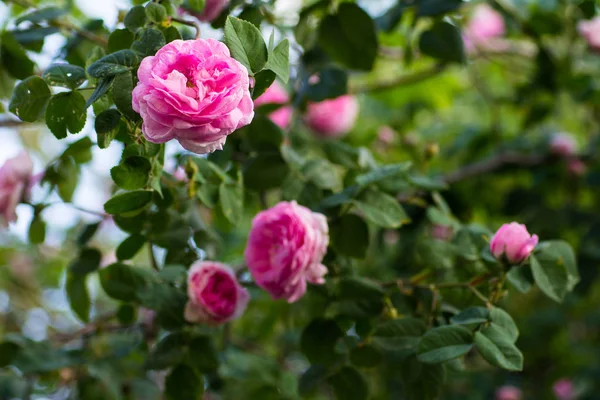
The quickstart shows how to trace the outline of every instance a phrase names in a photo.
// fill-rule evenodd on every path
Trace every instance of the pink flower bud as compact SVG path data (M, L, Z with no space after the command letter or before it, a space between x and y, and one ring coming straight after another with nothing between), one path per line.
M180 166L179 165L173 173L173 177L177 180L181 182L186 182L188 181L188 177L185 170Z
M496 391L495 396L495 400L522 400L523 396L522 392L519 388L510 385L506 385L501 387Z
M534 249L539 240L537 235L530 235L525 225L512 222L512 223L503 225L494 235L490 242L490 251L497 259L501 259L504 255L508 261L513 264L518 264L527 259Z
M269 292L274 299L284 298L291 303L302 297L306 290L306 281L315 284L323 284L327 268L321 263L327 249L329 238L326 218L322 214L316 213L294 202L281 202L275 206L256 215L253 221L245 253L245 259L250 272L258 286Z
M308 126L320 136L325 137L339 137L345 135L354 127L359 111L359 105L357 99L353 96L349 95L345 95L334 99L325 100L321 102L308 104L305 117L305 121Z
M222 148L228 135L251 122L254 116L253 105L249 90L249 79L248 72L244 66L230 56L229 49L222 43L213 39L175 40L162 47L155 55L144 58L138 70L139 81L132 94L133 109L141 115L143 120L142 130L147 140L154 143L162 143L175 139L187 150L201 154L209 153Z
M230 0L206 0L204 10L200 13L189 13L192 15L202 21L210 22L217 18L228 4L229 4Z
M450 240L453 236L453 231L452 227L444 225L437 224L433 224L431 231L431 234L432 238L437 239L442 241L446 241Z
M568 379L563 378L554 383L552 388L554 394L558 400L573 400L575 397L574 387L572 381Z
M552 153L558 156L567 157L571 156L575 154L577 150L577 144L573 136L569 134L565 133L560 133L553 135L550 141L550 149Z
M267 104L287 104L289 101L289 96L286 90L276 80L265 92L254 101L255 107L261 106ZM293 110L291 106L287 105L288 106L283 106L269 114L269 118L282 129L287 129L290 124Z
M479 4L476 7L464 31L464 40L467 51L474 51L478 47L483 47L492 39L504 35L505 31L505 25L502 15L486 4Z
M577 177L582 175L586 172L587 168L585 163L579 159L575 158L568 160L567 168L569 173Z
M386 125L385 125L378 127L377 136L378 140L382 143L388 145L393 143L397 135L396 131L392 128Z
M9 223L17 221L16 209L17 205L27 197L29 192L29 186L32 176L33 164L28 154L23 151L16 156L7 160L0 169L0 226L7 227Z
M596 51L600 51L600 17L596 17L591 20L584 21L580 21L578 25L578 30L580 34L587 42L590 48Z
M185 309L185 319L192 323L204 323L216 325L230 321L240 316L246 308L250 298L249 294L238 282L235 275L229 266L218 262L210 261L198 261L191 266L188 272L188 302Z

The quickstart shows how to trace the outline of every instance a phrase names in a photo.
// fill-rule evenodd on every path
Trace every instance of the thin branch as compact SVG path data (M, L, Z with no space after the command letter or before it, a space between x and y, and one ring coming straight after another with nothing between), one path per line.
M81 212L82 212L97 216L103 219L108 219L109 215L103 212L86 209L71 203L54 203L57 204L68 204L72 206L72 208L73 208Z
M17 127L25 125L25 123L19 120L4 120L0 121L0 128L4 128Z
M410 75L405 75L384 81L379 82L367 83L363 85L357 84L351 86L349 91L353 93L374 92L392 89L399 86L406 86L421 82L438 74L445 70L446 66L445 64L437 64L430 68Z
M177 22L186 25L193 27L196 31L195 39L200 39L201 35L201 27L198 21L194 21L182 19L177 17L171 17L171 21Z
M103 314L97 317L96 320L85 325L81 328L73 332L67 333L58 333L52 336L52 341L57 341L63 343L67 343L73 340L91 335L95 333L100 329L107 330L113 330L117 328L117 327L122 328L122 325L106 325L109 321L116 317L116 312L111 312L109 313Z

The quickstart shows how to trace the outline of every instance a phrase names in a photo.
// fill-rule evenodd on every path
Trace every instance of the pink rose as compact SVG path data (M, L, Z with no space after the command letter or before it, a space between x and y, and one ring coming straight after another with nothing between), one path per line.
M339 137L345 135L353 128L357 118L359 110L359 105L357 99L353 96L349 95L345 95L334 99L330 99L315 103L309 103L306 110L305 119L306 124L314 131L321 136L326 137Z
M574 389L572 381L568 379L561 379L554 383L552 388L554 394L558 400L573 400L575 397Z
M249 294L238 282L231 268L221 263L212 261L198 261L191 266L188 272L188 295L189 299L185 309L185 319L189 322L216 325L230 321L240 316L246 308L250 298Z
M154 143L163 143L176 138L186 150L201 154L208 153L222 148L227 136L237 129L250 123L254 114L252 101L249 90L249 77L246 68L230 56L228 48L222 43L214 39L176 40L169 43L159 50L156 55L144 58L138 70L139 81L133 92L133 109L143 117L142 130L147 140Z
M568 160L567 168L569 173L575 176L580 176L584 174L586 172L587 168L585 163L579 159L575 158Z
M276 81L265 91L265 92L254 101L256 107L267 104L287 104L289 101L289 96L286 90ZM283 106L269 114L269 118L277 125L281 128L284 129L288 128L290 124L293 110L291 106Z
M495 400L520 400L523 398L523 394L521 390L514 386L506 385L501 387L496 391L495 396Z
M377 137L380 142L384 144L390 145L394 142L397 135L396 131L392 128L386 125L385 125L378 127L377 133Z
M182 182L186 182L188 181L188 177L186 172L184 168L180 166L178 166L173 173L173 177L178 181Z
M581 36L586 40L588 44L593 50L600 51L600 17L596 17L591 20L583 21L578 22L578 30Z
M210 22L219 16L225 7L229 5L230 0L206 0L204 10L200 13L189 13L192 15L202 21Z
M505 32L505 25L502 15L486 4L479 4L476 7L464 31L464 41L467 51L475 51L477 47L485 46L489 40L502 36Z
M498 259L505 256L510 263L517 264L527 259L538 243L538 236L529 234L525 225L512 222L513 223L503 225L494 235L490 242L490 252Z
M575 154L577 149L577 144L574 138L570 134L564 133L560 133L553 135L550 141L550 149L552 153L558 156L567 157L571 156Z
M450 226L443 225L439 224L434 224L431 230L431 234L432 238L443 241L447 241L451 239L453 237L454 231L453 233L453 228Z
M245 253L245 259L250 272L258 285L269 292L274 299L284 298L291 303L303 296L306 290L306 281L315 284L323 284L327 268L321 263L327 249L329 238L326 218L321 214L312 212L307 208L293 202L281 202L275 206L256 215L253 221Z
M23 151L16 156L7 160L0 169L0 225L6 227L11 223L17 221L16 206L28 196L29 187L32 182L32 176L33 164L28 154Z

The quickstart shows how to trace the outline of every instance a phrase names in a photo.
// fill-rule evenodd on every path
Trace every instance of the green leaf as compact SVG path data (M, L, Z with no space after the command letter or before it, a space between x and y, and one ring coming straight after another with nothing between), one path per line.
M402 368L402 378L406 400L433 400L441 397L444 387L446 372L445 364L423 364L414 358L409 358L407 362L403 363Z
M182 333L172 333L160 340L156 345L149 353L144 364L146 369L156 370L160 370L175 366L183 362L188 351L188 339L186 335Z
M558 302L562 302L567 293L568 289L569 278L565 264L558 261L559 260L545 258L543 264L538 260L537 256L531 255L529 259L534 279L536 284L542 292L552 299Z
M85 105L86 109L98 100L108 92L112 85L114 80L114 75L109 77L98 80L96 87L94 91L88 99Z
M247 188L258 191L266 190L279 187L283 182L287 176L289 169L285 161L279 153L262 153L250 159L246 164L244 171L244 181Z
M506 276L508 280L516 289L522 293L526 293L533 287L534 282L530 266L520 265L522 266L513 266L508 272Z
M157 3L151 2L147 4L145 9L148 20L156 24L159 24L167 18L167 11L165 7Z
M9 74L15 78L26 80L34 74L35 65L29 58L23 48L15 38L9 31L4 31L0 37L0 59L2 64ZM23 120L27 122L35 122L33 121Z
M70 202L77 186L80 170L78 165L75 161L73 157L61 157L58 162L51 164L45 172L43 180L45 182L49 182L57 187L59 195L63 201Z
M224 216L227 218L230 223L235 225L239 223L243 215L243 199L244 195L242 186L235 184L229 184L225 182L222 182L219 187L219 203Z
M37 76L30 76L19 83L14 90L9 105L9 110L23 121L28 122L35 122L41 119L44 115L46 108L51 96L51 90L43 79Z
M316 83L309 82L309 77L305 82L305 89L304 94L307 99L317 102L332 98L336 98L345 94L348 92L348 75L346 71L336 67L327 67L316 73L319 79Z
M382 287L377 282L361 277L344 277L339 279L338 288L339 289L338 296L339 299L381 299L385 293Z
M117 300L128 302L133 302L138 299L137 292L148 285L148 273L140 268L118 263L114 263L104 268L99 271L100 283L106 293L111 297Z
M463 4L463 0L420 0L418 3L417 16L434 16L456 10Z
M314 183L318 188L327 190L338 191L343 188L343 181L342 172L339 167L324 159L312 159L305 163L301 171L307 181Z
M32 220L28 232L28 236L30 243L35 244L39 244L44 242L46 234L46 224L39 214L36 214Z
M253 75L261 71L267 62L268 56L267 48L260 31L252 24L248 22L232 16L228 16L224 27L225 42L231 52L232 57L236 59L247 68L249 72Z
M107 201L104 206L105 211L110 214L121 214L125 216L131 216L142 211L152 200L152 195L153 191L145 190L138 190L134 191L118 194Z
M246 129L247 138L250 145L255 151L278 151L283 141L283 134L280 128L275 124L266 115L256 114L252 122Z
M175 40L179 40L182 39L181 33L179 31L176 27L172 26L170 26L163 31L163 34L167 43L169 43Z
M330 224L330 236L332 245L337 251L343 255L360 259L365 258L369 243L369 233L367 224L359 216L352 214L347 214L334 221ZM352 232L351 236L347 232Z
M324 319L315 319L303 330L300 342L300 347L302 352L309 360L313 364L330 365L339 359L339 355L335 351L335 344L344 334L335 321Z
M367 344L353 349L350 354L350 359L353 365L364 368L372 368L378 366L381 362L383 357L381 351L375 347Z
M303 397L308 397L315 392L318 386L326 380L327 376L330 372L325 366L320 365L311 365L302 375L299 380L298 385L298 390L299 394Z
M363 375L354 368L349 366L344 366L333 375L327 379L328 383L333 387L337 400L364 400L368 399L369 393L369 389L368 384Z
M428 55L441 61L461 63L465 62L465 52L462 37L459 29L455 26L448 22L440 20L435 23L430 29L422 33L419 42L419 47L422 53Z
M430 330L424 334L420 341L417 353L418 360L425 363L439 363L448 361L459 357L465 354L471 350L473 346L473 335L471 331L459 325L448 325L435 328Z
M96 222L98 223L94 223L86 225L85 226L83 230L79 235L77 239L77 245L81 247L85 246L89 241L94 236L98 229L100 225L100 222Z
M274 72L284 83L288 83L290 71L289 62L289 42L287 39L283 39L274 49L268 51L268 59L265 68L270 70Z
M52 7L45 7L25 14L20 16L15 20L15 24L18 25L23 22L27 21L35 23L52 20L60 17L68 13L68 10L64 8Z
M108 39L108 44L107 49L108 53L112 53L130 48L136 36L128 29L115 29L110 35Z
M444 182L434 178L423 176L408 176L409 180L412 185L420 189L430 191L434 191L446 189L449 186Z
M84 70L82 67L64 63L62 64L54 64L47 68L42 77L50 86L56 86L68 88L73 90L80 86L87 78Z
M475 324L479 324L487 322L490 318L490 310L484 307L478 307L474 306L465 309L458 314L452 317L450 321L454 324L463 325Z
M523 355L507 336L505 336L504 331L495 328L492 324L475 333L475 345L480 354L491 364L510 371L521 371L523 368Z
M146 11L144 7L139 5L130 9L130 10L127 14L124 19L124 23L127 29L133 32L135 32L139 29L145 26L146 22L147 22Z
M320 23L318 35L318 43L329 56L336 61L352 69L363 70L372 70L377 54L378 42L374 22L368 14L357 5L353 3L343 3L339 6L337 14L327 16Z
M140 120L140 116L132 109L132 100L133 82L132 71L127 71L129 72L122 73L115 76L113 87L113 100L116 106L122 114L132 121L136 121Z
M68 270L71 275L80 275L82 276L93 272L97 270L100 266L102 255L97 249L91 248L83 248L80 252L77 258L69 265Z
M120 243L116 250L116 256L119 261L132 259L140 250L146 242L146 238L141 235L135 234L130 236Z
M150 176L151 164L147 158L139 156L131 156L123 160L119 165L112 168L110 172L112 178L116 185L127 190L133 190L143 188L147 185Z
M425 333L427 328L425 322L417 318L408 317L386 321L378 324L372 336L385 337L408 336L419 337Z
M537 260L543 265L546 264L557 263L565 266L568 277L567 290L572 291L575 286L579 283L580 277L577 266L575 254L570 244L564 241L558 240L542 242L539 246L540 251L536 255Z
M63 158L72 157L76 163L81 164L87 163L92 160L92 153L91 149L93 145L92 140L88 137L83 137L83 138L70 144L60 157Z
M202 396L204 385L202 376L198 375L193 369L188 366L182 364L173 369L166 378L165 383L165 393L167 400L199 400Z
M187 363L199 372L206 373L215 372L219 366L218 352L210 336L198 336L192 340L189 347L189 351Z
M118 74L132 70L139 64L139 59L135 52L131 50L121 50L103 57L98 60L89 66L87 71L89 75L95 78L105 78L112 77Z
M368 190L358 200L354 200L353 203L364 215L367 220L376 225L385 228L397 228L411 221L400 204L395 198L385 193L375 190Z
M495 307L489 311L489 315L490 319L494 325L503 330L506 336L510 341L515 342L519 335L519 331L517 326L512 317L505 311L499 308Z
M121 119L121 115L119 111L115 109L110 109L104 111L97 116L95 122L95 127L98 137L98 146L103 149L108 147L113 139L115 138L119 130L119 123Z
M86 284L86 275L72 274L67 274L66 291L71 308L78 317L84 322L88 322L91 304L89 295Z
M366 173L359 175L355 178L356 183L361 187L365 187L372 184L378 183L385 180L390 179L395 179L404 175L408 171L412 164L411 162L405 162L403 163L387 165L380 167L374 169Z
M71 133L78 133L83 129L86 119L85 98L78 92L64 92L53 95L47 106L45 115L46 123L51 131L57 139L62 139L67 137L67 130Z
M138 39L133 42L131 49L141 57L153 56L156 52L166 44L166 40L162 32L156 29L152 28L144 29Z
M18 355L22 347L15 343L8 341L0 343L0 368L3 368L11 364Z
M188 0L187 3L189 10L195 13L200 13L204 10L205 6L206 0Z

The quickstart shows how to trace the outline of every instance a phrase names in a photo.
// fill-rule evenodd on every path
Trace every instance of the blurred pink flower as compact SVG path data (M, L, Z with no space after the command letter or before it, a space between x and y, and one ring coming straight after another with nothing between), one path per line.
M553 135L550 141L550 149L553 154L564 157L568 157L574 155L577 149L577 144L573 136L567 133L558 133Z
M255 108L266 104L287 104L289 101L289 95L283 86L276 81L265 91L265 92L254 101ZM287 129L290 124L293 110L291 106L287 105L279 108L269 114L269 118L282 129Z
M349 95L345 95L334 99L330 99L315 103L308 103L307 110L304 118L307 125L320 136L325 137L339 137L345 135L353 128L357 118L359 110L359 105L356 97Z
M570 174L574 175L575 176L580 176L584 174L586 172L587 168L585 163L579 159L575 158L568 160L567 168Z
M464 41L466 49L470 52L474 51L479 47L486 46L490 40L504 35L505 31L505 26L503 16L487 4L483 3L476 6L474 11L464 31Z
M385 125L379 127L377 133L377 137L380 142L384 144L392 144L396 138L397 134L397 133L394 129L389 126Z
M251 122L254 115L253 104L249 90L249 79L248 72L244 66L230 56L229 49L222 43L213 39L175 40L162 47L155 55L144 58L138 70L139 81L132 94L134 110L142 115L143 121L142 130L147 140L154 143L163 143L176 138L184 148L190 151L201 154L209 153L222 148L228 135Z
M600 15L590 20L583 20L578 23L578 30L581 36L586 40L588 44L593 50L600 51Z
M505 255L507 260L513 264L518 264L527 259L534 249L539 240L537 235L530 235L525 225L512 222L512 223L503 225L494 235L490 242L490 251L497 259L501 259Z
M181 182L186 182L188 181L188 177L184 168L180 166L179 165L173 173L173 177L177 180Z
M198 261L191 266L188 272L187 288L188 294L188 302L185 309L185 318L188 322L215 325L221 324L237 318L245 311L250 298L248 292L239 284L235 275L229 266L218 262L210 261Z
M253 219L245 254L246 263L257 285L269 292L274 299L284 298L291 303L296 301L305 294L307 281L313 284L323 284L327 269L322 263L329 241L327 220L324 215L316 213L294 202L281 202L269 209L261 212Z
M185 10L195 17L202 21L210 22L219 16L224 9L224 8L228 6L231 0L205 0L205 6L204 10L200 13L195 13Z
M29 155L23 151L16 156L7 160L0 168L0 226L8 227L9 223L17 221L16 206L28 196L32 177L33 165Z
M510 385L506 385L501 387L496 391L495 396L495 400L522 400L523 396L522 392L519 388Z
M575 397L574 387L572 381L569 379L563 378L554 383L552 389L554 394L558 400L573 400Z
M431 229L431 234L432 238L444 241L446 241L450 240L453 236L453 228L449 226L438 224L434 224Z

